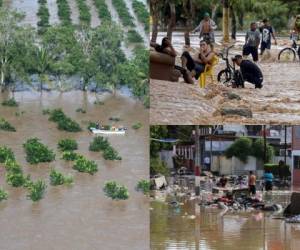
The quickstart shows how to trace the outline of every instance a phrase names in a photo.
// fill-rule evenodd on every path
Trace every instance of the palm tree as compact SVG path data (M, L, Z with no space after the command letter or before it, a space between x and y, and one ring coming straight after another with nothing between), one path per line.
M51 60L50 56L45 48L41 47L36 52L36 70L38 73L40 81L40 89L42 92L43 88L43 83L45 79L45 75L48 70L50 66L50 62Z

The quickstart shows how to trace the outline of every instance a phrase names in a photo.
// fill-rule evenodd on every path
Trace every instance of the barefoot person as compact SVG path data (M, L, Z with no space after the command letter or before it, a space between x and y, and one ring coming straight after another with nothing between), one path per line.
M263 76L262 72L258 66L254 63L249 60L245 60L241 55L236 55L232 60L234 61L232 62L236 64L239 66L244 80L249 82L255 85L255 88L262 88Z
M254 171L249 171L249 177L248 181L249 191L251 195L255 195L256 193L256 177L253 172Z
M198 54L193 58L187 51L183 52L182 57L181 55L182 67L183 68L181 71L183 75L184 76L184 80L188 83L195 83L193 82L193 78L198 79L202 72L204 72L206 64L210 64L215 54L209 47L206 41L202 40L201 42L200 40L200 50ZM185 72L182 71L183 69Z
M275 45L277 45L277 41L275 35L274 29L273 28L270 24L268 19L264 18L262 22L263 22L263 25L259 27L259 31L260 31L262 35L261 46L261 51L260 55L263 55L264 51L266 51L268 57L270 56L271 42L271 38L272 36L275 42Z
M206 12L204 15L204 18L196 28L192 31L193 33L198 32L199 32L199 38L205 40L208 44L212 45L211 46L213 50L213 45L215 41L214 35L214 31L217 27L216 23L211 19L209 13Z
M243 56L245 57L251 54L254 62L257 62L258 60L258 49L260 42L260 33L257 29L256 23L254 21L250 26L250 31L249 29L246 33L245 40L245 44L243 48Z

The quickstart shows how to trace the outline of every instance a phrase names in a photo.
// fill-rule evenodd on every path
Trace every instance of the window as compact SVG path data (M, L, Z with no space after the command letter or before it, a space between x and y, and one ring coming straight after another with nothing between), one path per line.
M296 139L300 139L300 126L296 126L294 127L295 137Z
M300 156L294 156L294 169L300 169Z

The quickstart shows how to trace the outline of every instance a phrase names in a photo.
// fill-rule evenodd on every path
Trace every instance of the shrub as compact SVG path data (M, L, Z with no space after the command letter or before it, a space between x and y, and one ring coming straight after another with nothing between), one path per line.
M50 173L50 184L53 185L58 185L69 184L73 183L73 177L71 176L65 176L61 173L57 171L54 169L52 169Z
M145 194L149 193L150 189L150 181L146 180L140 180L137 185L137 187L136 187L138 191L142 191Z
M82 156L78 157L75 161L75 165L74 163L73 169L80 171L78 172L83 172L88 173L92 175L96 172L98 171L98 167L96 163L94 161L90 161L85 158Z
M145 32L148 33L149 33L149 13L145 5L141 2L137 0L133 0L132 3L132 5L133 9L137 16L137 18L140 22L144 24Z
M63 151L62 159L69 161L73 161L77 159L78 156L79 158L79 155L77 153L73 152L65 151L64 153Z
M15 127L14 127L8 122L3 118L0 117L0 130L15 132L16 131Z
M103 137L99 136L98 136L93 139L94 140L90 143L89 150L91 151L98 152L104 150L108 147L110 146L110 145L107 139Z
M0 147L0 163L4 163L7 160L15 160L15 157L13 151L11 149L4 146L2 147Z
M26 155L26 160L31 164L36 164L42 162L50 162L54 160L55 159L55 155L52 150L48 149L48 147L41 143L39 139L37 138L31 138L33 139L28 139L23 145L25 149Z
M118 153L115 149L110 146L111 147L106 148L103 152L103 156L105 160L122 160L122 159L118 154Z
M70 151L78 149L78 145L76 141L77 140L69 139L63 139L58 142L58 148L62 151Z
M170 171L165 162L161 161L158 157L151 157L150 160L150 171L151 175L161 174L166 176L170 175Z
M128 190L125 186L118 184L114 181L110 181L105 183L105 186L103 190L106 193L104 194L114 200L125 200L129 198L129 194Z
M77 122L66 116L62 110L60 109L55 109L51 111L50 110L50 114L49 121L53 121L58 123L58 129L63 130L70 132L77 132L81 131L81 127L80 126Z
M142 127L142 123L139 122L132 125L133 130L134 129L137 130L141 128Z
M130 14L125 2L123 1L125 0L112 0L112 4L113 4L124 26L128 26L133 27L135 26L133 22L133 18Z
M104 105L105 103L101 101L94 101L94 104L97 105Z
M46 185L45 181L41 180L37 180L36 182L32 182L28 185L28 189L29 193L27 196L29 198L33 201L37 201L43 198L47 185Z
M7 200L8 196L7 192L3 189L1 187L0 189L0 201L5 200Z
M104 22L111 22L111 15L107 5L105 1L106 0L95 0L93 1L95 5L98 10L98 15L101 21Z
M76 0L79 11L79 18L81 22L85 24L90 25L91 19L90 9L86 4L84 0Z
M109 120L112 121L117 122L121 121L121 118L117 117L110 117Z
M14 107L18 107L19 105L14 98L10 98L10 99L3 101L2 104L4 106Z
M49 25L49 15L50 17L49 11L47 7L47 1L42 0L38 0L39 4L40 4L39 9L37 13L37 15L39 18L39 20L37 24L38 26L38 31L40 34L44 33Z
M141 35L134 30L129 30L127 33L127 39L129 43L142 43L143 41L143 39Z
M6 182L14 187L20 187L24 185L26 180L26 179L23 174L22 168L21 167L15 160L9 159L5 161L5 167L7 171L6 176Z
M96 126L96 122L93 122L89 121L88 124L87 129L91 130L89 129L91 128L95 128Z
M264 160L264 140L261 138L259 138L254 141L252 145L252 150L251 154L255 157L259 159ZM266 162L269 162L272 158L274 155L274 150L272 146L267 143L266 144Z
M71 25L71 16L70 18L71 13L69 5L67 0L57 0L58 11L58 15L63 25Z

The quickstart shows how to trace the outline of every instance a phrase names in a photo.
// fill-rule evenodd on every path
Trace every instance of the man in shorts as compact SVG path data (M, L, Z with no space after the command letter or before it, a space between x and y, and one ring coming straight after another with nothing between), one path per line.
M243 55L244 57L249 55L250 54L251 54L254 62L257 62L258 60L258 49L260 42L260 33L257 29L257 26L255 22L252 22L250 26L250 30L246 31L245 44L243 48Z
M256 177L253 173L253 171L250 171L249 173L249 177L248 181L249 191L251 195L255 195L256 193Z
M264 20L263 18L263 24L264 25L260 26L259 30L262 35L261 46L261 51L260 55L263 55L264 51L266 51L269 57L270 54L271 44L271 38L272 36L275 42L275 45L277 45L277 41L275 36L273 27L270 25L269 20L265 18Z

